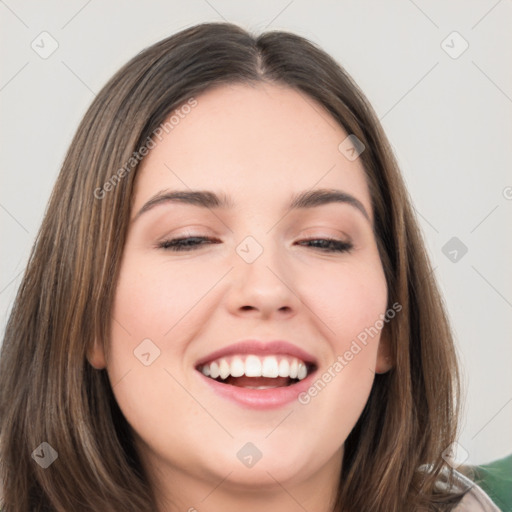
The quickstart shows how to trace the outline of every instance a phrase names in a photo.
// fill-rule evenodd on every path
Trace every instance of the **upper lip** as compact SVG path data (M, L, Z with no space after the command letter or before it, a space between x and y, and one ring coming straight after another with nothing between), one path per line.
M316 365L316 358L303 349L289 342L281 340L267 341L267 342L256 340L245 340L237 342L217 350L199 359L196 363L196 368L225 356L241 354L266 355L287 355L295 357L309 364Z

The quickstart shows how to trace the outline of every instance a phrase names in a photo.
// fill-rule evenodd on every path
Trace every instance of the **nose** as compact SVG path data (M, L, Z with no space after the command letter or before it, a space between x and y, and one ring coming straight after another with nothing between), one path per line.
M236 253L234 268L230 275L230 283L227 300L227 306L231 314L257 317L262 319L277 318L289 318L295 315L299 309L301 303L296 290L297 284L294 280L290 266L287 267L283 253L284 249L266 244L260 256L250 263Z

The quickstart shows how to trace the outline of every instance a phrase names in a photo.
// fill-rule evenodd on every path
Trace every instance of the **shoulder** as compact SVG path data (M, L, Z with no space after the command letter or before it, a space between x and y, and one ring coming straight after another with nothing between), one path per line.
M451 512L502 512L481 487L472 480L459 471L445 466L438 475L435 487L438 492L446 493L447 492L458 494L463 494L463 497ZM423 465L420 469L427 472L432 470L432 465Z
M464 497L454 510L453 512L500 512L500 509L495 505L487 494L474 482L459 472L454 471L454 474L460 484L469 489Z

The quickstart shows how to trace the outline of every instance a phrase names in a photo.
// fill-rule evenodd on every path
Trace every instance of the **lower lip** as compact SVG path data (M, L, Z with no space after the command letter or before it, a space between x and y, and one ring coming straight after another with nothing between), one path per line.
M223 384L215 380L205 376L199 370L198 373L205 383L210 386L213 391L222 397L232 401L239 405L252 409L275 409L289 404L294 401L298 400L298 395L306 391L311 385L315 371L302 380L292 385L280 387L264 389L252 389Z

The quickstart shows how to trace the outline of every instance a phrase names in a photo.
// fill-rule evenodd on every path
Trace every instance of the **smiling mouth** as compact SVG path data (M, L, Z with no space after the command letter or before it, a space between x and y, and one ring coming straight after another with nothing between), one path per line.
M197 367L196 369L209 378L223 384L250 389L269 389L292 386L305 378L316 370L315 365L290 356L282 355L259 356L250 354L223 357Z

